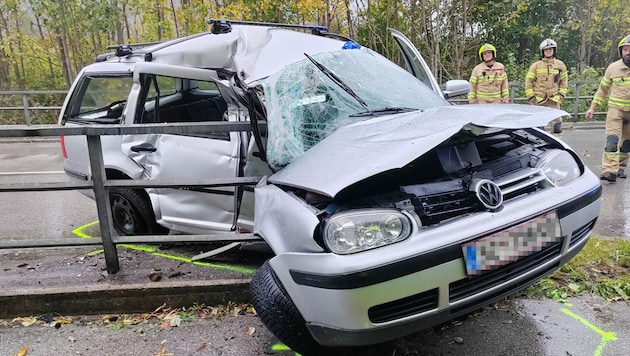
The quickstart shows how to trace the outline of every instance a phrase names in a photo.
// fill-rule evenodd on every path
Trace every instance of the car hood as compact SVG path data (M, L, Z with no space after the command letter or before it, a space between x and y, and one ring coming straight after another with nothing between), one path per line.
M440 144L463 129L471 130L488 128L507 129L518 129L544 126L553 119L568 115L566 111L542 107L514 104L484 104L478 105L444 106L422 111L380 117L342 127L314 146L268 179L270 183L289 186L307 190L332 197L348 186L382 172L403 167Z

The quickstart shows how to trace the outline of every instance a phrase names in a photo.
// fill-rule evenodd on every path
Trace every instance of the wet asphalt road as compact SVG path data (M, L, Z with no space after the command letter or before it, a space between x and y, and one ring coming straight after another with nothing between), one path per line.
M602 197L602 204L599 218L593 234L596 236L630 238L630 184L629 179L618 179L616 183L601 182L603 186ZM574 130L570 131L566 130L563 134L562 139L572 147L578 154L589 168L598 176L601 172L601 159L605 140L603 128L596 130Z
M349 351L353 355L539 355L543 356L628 355L630 348L630 305L626 302L610 303L597 297L583 296L564 303L551 300L537 300L514 298L484 309L462 321L456 321L387 343ZM28 355L49 355L53 349L58 355L156 355L160 351L160 342L165 341L165 352L177 355L259 355L267 354L294 355L289 351L271 351L272 346L277 342L256 317L238 316L218 320L183 323L179 327L160 328L137 324L115 332L106 327L79 323L57 329L44 325L23 326L7 321L0 321L0 355L16 355L22 347L27 347ZM72 230L96 220L96 212L93 202L76 191L56 192L0 193L0 238L30 238L34 236L73 237ZM62 163L58 142L40 142L36 143L0 143L0 183L50 182L67 179L61 171ZM601 215L593 235L605 237L630 237L630 183L625 179L613 184L604 184ZM590 169L599 175L601 154L604 141L603 130L566 130L562 138L577 151Z

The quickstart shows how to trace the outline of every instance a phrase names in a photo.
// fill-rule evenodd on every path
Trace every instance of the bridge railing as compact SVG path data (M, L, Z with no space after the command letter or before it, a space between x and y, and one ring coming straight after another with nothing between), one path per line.
M262 177L239 177L220 179L210 179L199 181L187 181L183 179L158 181L117 180L109 180L106 176L101 147L101 136L108 135L152 134L174 134L185 135L200 134L211 132L251 131L250 122L234 122L230 123L214 122L187 124L148 124L127 126L115 125L96 125L77 127L68 127L57 125L36 125L28 126L22 125L0 126L0 138L53 137L80 135L86 135L92 175L91 181L21 183L0 184L0 192L58 191L92 189L94 192L101 236L88 239L35 239L0 241L0 249L95 245L102 245L108 273L116 273L120 270L116 245L121 244L148 243L183 243L240 242L260 239L252 234L235 232L229 232L211 235L164 235L118 236L114 233L109 196L108 192L110 188L120 187L139 188L182 188L236 186L256 185ZM261 127L266 128L265 124L261 122Z

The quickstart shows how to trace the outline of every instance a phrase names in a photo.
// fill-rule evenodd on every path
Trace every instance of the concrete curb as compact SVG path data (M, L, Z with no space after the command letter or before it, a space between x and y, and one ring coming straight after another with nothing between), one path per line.
M224 305L229 302L242 303L250 303L249 280L241 280L190 281L185 283L174 283L168 282L148 284L90 286L59 288L48 288L21 290L11 290L0 292L0 319L7 319L23 316L41 315L50 313L64 315L81 315L121 313L145 313L150 312L165 304L170 308L189 307L193 305Z

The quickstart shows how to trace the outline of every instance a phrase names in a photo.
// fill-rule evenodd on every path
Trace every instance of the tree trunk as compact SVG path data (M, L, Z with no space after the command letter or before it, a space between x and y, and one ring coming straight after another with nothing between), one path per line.
M58 44L59 50L60 62L62 66L62 71L66 84L66 88L70 88L72 81L70 72L71 72L68 58L67 57L67 49L62 34L58 34L56 37Z
M351 39L355 39L354 26L353 27L352 14L352 10L351 12L349 0L344 0L344 2L346 9L346 19L348 26L348 35Z
M175 33L176 37L180 37L180 33L177 18L177 14L173 0L170 0L171 8L173 16L173 21L175 29Z
M9 88L9 65L7 61L8 55L4 47L0 47L0 88L5 90ZM6 20L0 8L0 17L2 25L0 28L0 43L6 42L3 36L3 32L10 33L9 29L6 26Z
M47 58L48 69L50 73L51 82L54 84L52 85L56 84L56 79L55 81L56 76L55 74L53 65L52 60L49 56L45 57ZM38 29L38 33L43 44L46 42L46 38L45 38L41 23L38 17L35 17L37 29Z

